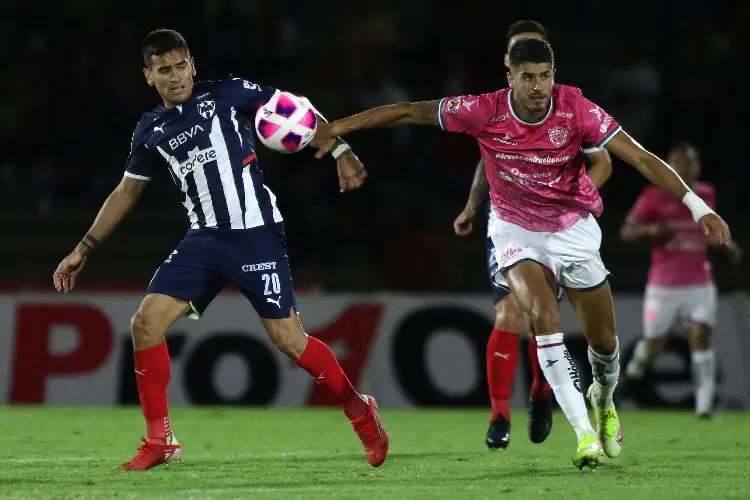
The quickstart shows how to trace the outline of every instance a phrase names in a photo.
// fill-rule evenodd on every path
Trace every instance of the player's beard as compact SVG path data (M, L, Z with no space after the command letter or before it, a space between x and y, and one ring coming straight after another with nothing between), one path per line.
M531 94L526 102L526 106L529 111L533 113L540 113L546 110L549 104L550 99L546 96L542 95L537 95Z

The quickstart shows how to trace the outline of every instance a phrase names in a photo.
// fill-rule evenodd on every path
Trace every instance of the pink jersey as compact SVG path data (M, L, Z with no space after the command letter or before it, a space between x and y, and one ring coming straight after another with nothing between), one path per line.
M589 213L599 216L604 208L597 190L586 174L582 144L602 148L620 129L618 123L601 108L584 97L579 89L563 85L554 85L551 104L545 117L534 123L525 122L518 117L513 109L511 89L503 89L493 93L445 98L440 102L440 125L444 130L473 135L478 142L490 186L490 197L494 209L499 218L532 231L556 232L568 228Z
M660 222L665 223L671 234L666 240L653 240L648 283L654 285L668 287L677 287L698 285L712 282L711 266L708 259L706 239L693 219L690 210L679 200L657 186L649 185L642 192L628 216L628 221L638 223L653 223ZM715 210L715 193L712 187L704 183L696 183L692 188L711 208Z

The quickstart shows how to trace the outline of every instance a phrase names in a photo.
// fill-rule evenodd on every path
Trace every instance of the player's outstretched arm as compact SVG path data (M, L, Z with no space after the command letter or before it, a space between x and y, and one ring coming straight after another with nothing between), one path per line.
M694 220L699 223L700 227L711 243L725 245L731 241L730 232L726 223L698 196L691 190L671 167L634 141L628 134L621 130L614 135L606 144L606 149L637 169L650 181L679 199L691 210Z
M357 189L362 186L367 175L367 171L362 163L352 150L351 146L340 137L335 137L331 139L325 139L317 133L309 145L318 150L325 149L329 150L336 161L339 181L340 192L343 192ZM328 122L324 116L311 104L312 108L322 124L327 124ZM316 153L318 159L322 158L322 153L319 157Z
M439 109L440 99L430 101L406 102L373 108L357 114L328 123L320 124L315 136L321 141L327 141L356 131L377 128L385 128L397 125L413 124L440 126L439 115ZM331 149L332 145L328 149L320 148L316 154L316 158L321 158Z
M112 233L126 215L133 209L148 182L125 176L116 188L105 201L91 227L85 236L76 246L70 254L62 260L53 274L53 282L57 291L68 292L74 289L78 275L82 270L90 253L97 248L102 241Z
M655 222L653 223L641 223L629 221L626 221L622 226L620 230L621 239L625 242L632 242L644 238L664 238L669 235L669 231L667 227L664 223Z
M487 179L483 161L481 159L477 164L468 199L465 207L453 223L454 230L457 235L462 236L470 234L473 228L473 220L480 205L487 199L489 192L489 184Z
M598 190L600 189L612 174L612 163L610 155L606 149L599 149L586 152L587 159L589 160L590 166L587 172L587 175Z

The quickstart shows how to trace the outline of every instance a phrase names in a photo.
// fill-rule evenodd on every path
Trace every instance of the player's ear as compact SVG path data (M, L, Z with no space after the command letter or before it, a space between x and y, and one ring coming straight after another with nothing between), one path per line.
M504 64L506 68L510 68L510 63L509 54L506 52L504 56Z
M197 72L196 71L195 62L194 64L194 59L191 55L190 59L190 63L192 70L192 76L195 77Z
M149 86L153 86L154 82L151 76L151 72L149 68L143 68L143 73L147 83Z

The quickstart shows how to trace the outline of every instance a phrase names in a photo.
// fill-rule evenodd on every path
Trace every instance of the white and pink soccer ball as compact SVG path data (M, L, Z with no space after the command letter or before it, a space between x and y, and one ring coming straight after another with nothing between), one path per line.
M261 143L272 150L283 153L295 153L306 147L313 138L317 129L317 115L307 98L284 91L279 91L272 96L269 101L258 108L255 119L255 129Z

